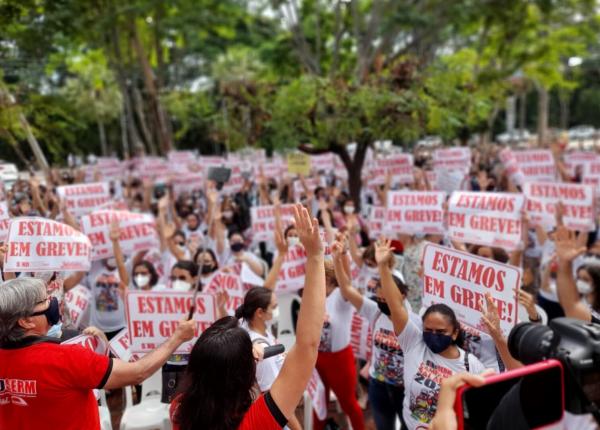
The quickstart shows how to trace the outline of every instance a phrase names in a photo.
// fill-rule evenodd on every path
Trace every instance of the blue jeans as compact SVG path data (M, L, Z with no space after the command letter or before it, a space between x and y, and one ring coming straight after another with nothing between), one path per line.
M372 378L369 378L368 397L372 410L377 430L395 430L396 415L398 416L402 424L402 428L406 428L403 421L402 414L404 394L404 388L378 381Z

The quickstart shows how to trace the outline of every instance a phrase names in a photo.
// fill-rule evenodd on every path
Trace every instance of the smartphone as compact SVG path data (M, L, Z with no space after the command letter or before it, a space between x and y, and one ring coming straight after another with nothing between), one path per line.
M548 360L534 364L486 378L486 384L480 387L462 386L457 392L455 407L459 430L534 429L544 427L561 422L564 412L564 378L562 364L557 360Z

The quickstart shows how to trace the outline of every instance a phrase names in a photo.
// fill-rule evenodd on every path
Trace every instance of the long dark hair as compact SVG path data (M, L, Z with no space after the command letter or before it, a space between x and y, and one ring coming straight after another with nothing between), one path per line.
M134 266L132 270L132 274L135 275L135 270L138 266L142 266L146 268L148 271L150 275L150 279L149 284L150 286L154 286L158 283L159 277L159 276L153 264L148 261L144 260L143 260L134 265Z
M238 319L242 318L249 322L254 316L255 312L259 309L266 310L271 302L273 292L267 288L261 287L252 287L246 294L244 298L244 302L236 309L235 316Z
M578 271L583 269L588 273L592 281L592 290L594 294L594 298L593 303L589 303L594 311L600 311L600 267L593 265L586 265L579 268Z
M458 337L452 342L457 346L462 348L464 341L464 333L458 320L453 310L448 306L444 304L438 303L439 304L434 304L428 307L422 317L423 322L429 314L438 313L442 315L447 318L447 319L453 327L453 332L458 330Z
M256 382L255 371L256 367L252 352L252 343L246 330L240 327L236 318L224 317L216 322L203 332L191 351L189 362L182 381L178 407L174 415L174 420L182 430L208 429L217 430L233 430L238 428L246 412L250 407L254 399L253 387Z

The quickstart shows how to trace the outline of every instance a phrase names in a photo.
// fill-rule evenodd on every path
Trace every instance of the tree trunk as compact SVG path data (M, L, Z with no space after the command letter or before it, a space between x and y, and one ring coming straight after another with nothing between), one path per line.
M155 155L157 154L157 151L152 134L148 128L146 116L145 117L143 106L144 108L144 103L141 95L138 88L135 86L132 88L134 101L135 109L140 126L142 132L148 149L148 153Z
M521 139L523 139L526 128L526 112L527 108L526 104L527 100L527 92L523 91L520 96L519 122L519 127L520 135Z
M108 150L105 131L105 127L103 122L97 117L97 124L98 128L99 136L101 151L101 155L103 156L107 156L108 154Z
M120 115L121 137L123 156L124 159L128 159L130 154L129 148L128 137L128 133L127 128L128 130L126 115L126 110L124 106Z
M159 98L159 92L155 80L154 75L138 33L134 16L131 14L128 21L131 40L142 69L146 91L150 100L150 106L152 114L156 119L159 135L160 150L164 154L172 150L173 146L166 123L166 118L164 117Z
M546 143L547 132L548 128L548 118L549 100L548 93L547 89L540 84L535 84L538 92L538 119L537 126L538 140L538 144L542 145L542 144Z
M569 123L569 103L570 95L568 91L564 90L559 90L560 115L560 120L559 127L564 130L568 129Z
M351 158L345 145L333 144L330 147L332 152L337 154L345 165L348 175L348 179L349 193L357 208L357 211L360 210L361 202L362 176L362 170L366 156L366 153L370 143L370 141L366 139L361 139L358 143L356 151L353 158Z

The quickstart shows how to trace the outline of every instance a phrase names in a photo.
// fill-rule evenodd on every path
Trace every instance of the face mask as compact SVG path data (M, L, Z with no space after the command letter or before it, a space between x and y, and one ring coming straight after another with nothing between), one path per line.
M586 295L592 292L592 288L590 283L586 281L579 279L578 279L576 283L577 288L578 292L582 295Z
M113 257L107 259L105 264L108 269L114 270L116 267L116 259Z
M134 279L135 280L135 284L140 288L144 288L145 287L149 284L150 280L150 276L148 275L143 275L139 274L141 275L136 275Z
M277 321L279 319L280 313L279 307L277 307L272 310L272 321Z
M244 244L241 242L237 242L232 244L231 243L231 248L232 252L236 253L242 251L244 248Z
M287 239L288 245L289 247L293 247L298 245L300 242L298 237L290 237Z
M222 214L223 218L227 219L231 219L233 216L233 212L231 211L223 211Z
M423 331L423 339L428 348L434 353L440 353L447 349L451 345L453 341L452 337L448 335L441 333L436 333Z
M206 275L211 273L215 270L213 265L202 265L201 273Z
M191 285L189 282L177 279L178 280L173 281L172 284L172 289L175 291L185 292L190 290L191 289Z
M59 305L58 301L56 297L51 297L49 306L46 310L38 312L33 313L32 316L36 316L43 315L45 316L49 326L53 326L59 323L61 319Z
M58 323L60 324L53 325L50 329L46 335L46 336L56 338L60 338L62 335L62 323Z
M391 311L387 303L383 301L376 296L372 296L371 299L372 300L376 302L380 312L389 317L391 316Z
M355 210L354 206L344 206L344 212L347 214L353 214Z

